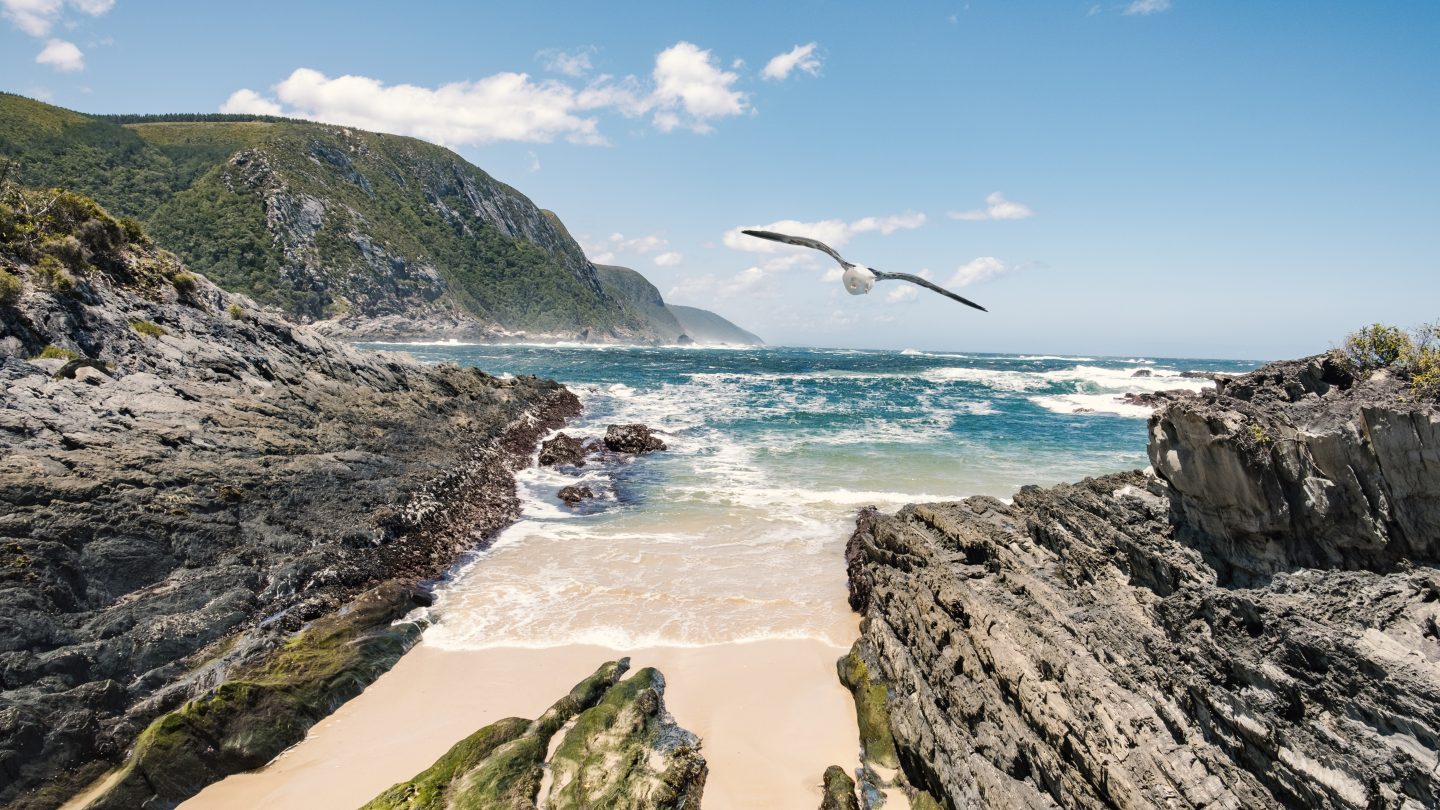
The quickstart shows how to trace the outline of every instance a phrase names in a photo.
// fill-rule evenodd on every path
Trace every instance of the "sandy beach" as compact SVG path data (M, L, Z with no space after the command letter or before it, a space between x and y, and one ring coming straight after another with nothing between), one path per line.
M602 647L576 646L542 649L504 648L454 653L421 644L371 687L312 729L305 740L259 771L225 779L180 806L185 810L250 810L261 807L354 810L384 789L425 769L457 741L490 722L509 716L535 717L600 664L620 654ZM835 677L834 662L845 651L820 642L779 640L697 647L650 648L631 652L632 669L654 665L667 676L666 703L680 724L700 735L710 770L704 796L707 810L754 808L813 808L820 800L819 778L827 765L857 766L858 754L853 703Z

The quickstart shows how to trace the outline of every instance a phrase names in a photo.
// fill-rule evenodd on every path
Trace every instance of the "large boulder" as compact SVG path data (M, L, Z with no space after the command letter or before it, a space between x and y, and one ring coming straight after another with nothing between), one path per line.
M541 443L537 462L542 466L584 466L587 453L586 443L580 439L561 432Z

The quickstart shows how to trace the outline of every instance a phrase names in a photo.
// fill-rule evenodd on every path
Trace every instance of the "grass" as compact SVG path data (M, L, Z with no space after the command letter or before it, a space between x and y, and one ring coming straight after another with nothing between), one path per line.
M52 344L44 346L42 350L37 357L39 359L50 359L73 360L79 357L78 353L71 350L56 346Z
M142 335L153 338L158 338L169 333L164 328L152 322L141 320L139 321L133 321L129 324L133 330Z

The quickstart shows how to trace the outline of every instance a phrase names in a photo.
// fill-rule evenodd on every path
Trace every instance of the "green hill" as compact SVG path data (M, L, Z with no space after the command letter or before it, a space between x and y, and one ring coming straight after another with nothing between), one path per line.
M0 157L12 162L11 179L27 185L65 187L93 196L115 213L140 220L159 243L225 288L277 306L299 321L319 321L328 330L352 337L444 337L501 338L521 332L587 339L668 342L668 321L658 332L652 318L603 290L595 268L555 216L450 151L419 140L309 122L251 116L89 116L11 94L0 94Z
M712 312L700 308L678 305L666 305L667 309L681 325L687 335L697 343L704 344L763 345L764 341L760 337L737 326L728 320Z

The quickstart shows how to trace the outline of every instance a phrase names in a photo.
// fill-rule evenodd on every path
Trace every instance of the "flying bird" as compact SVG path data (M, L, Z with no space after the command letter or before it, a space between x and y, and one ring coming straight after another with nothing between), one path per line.
M842 280L847 291L853 295L869 294L877 281L900 280L911 282L978 310L989 312L984 307L939 286L919 276L905 273L885 272L847 261L832 248L817 240L805 237L788 235L767 231L746 229L741 232L754 237L810 248L824 252L836 260L844 270Z

